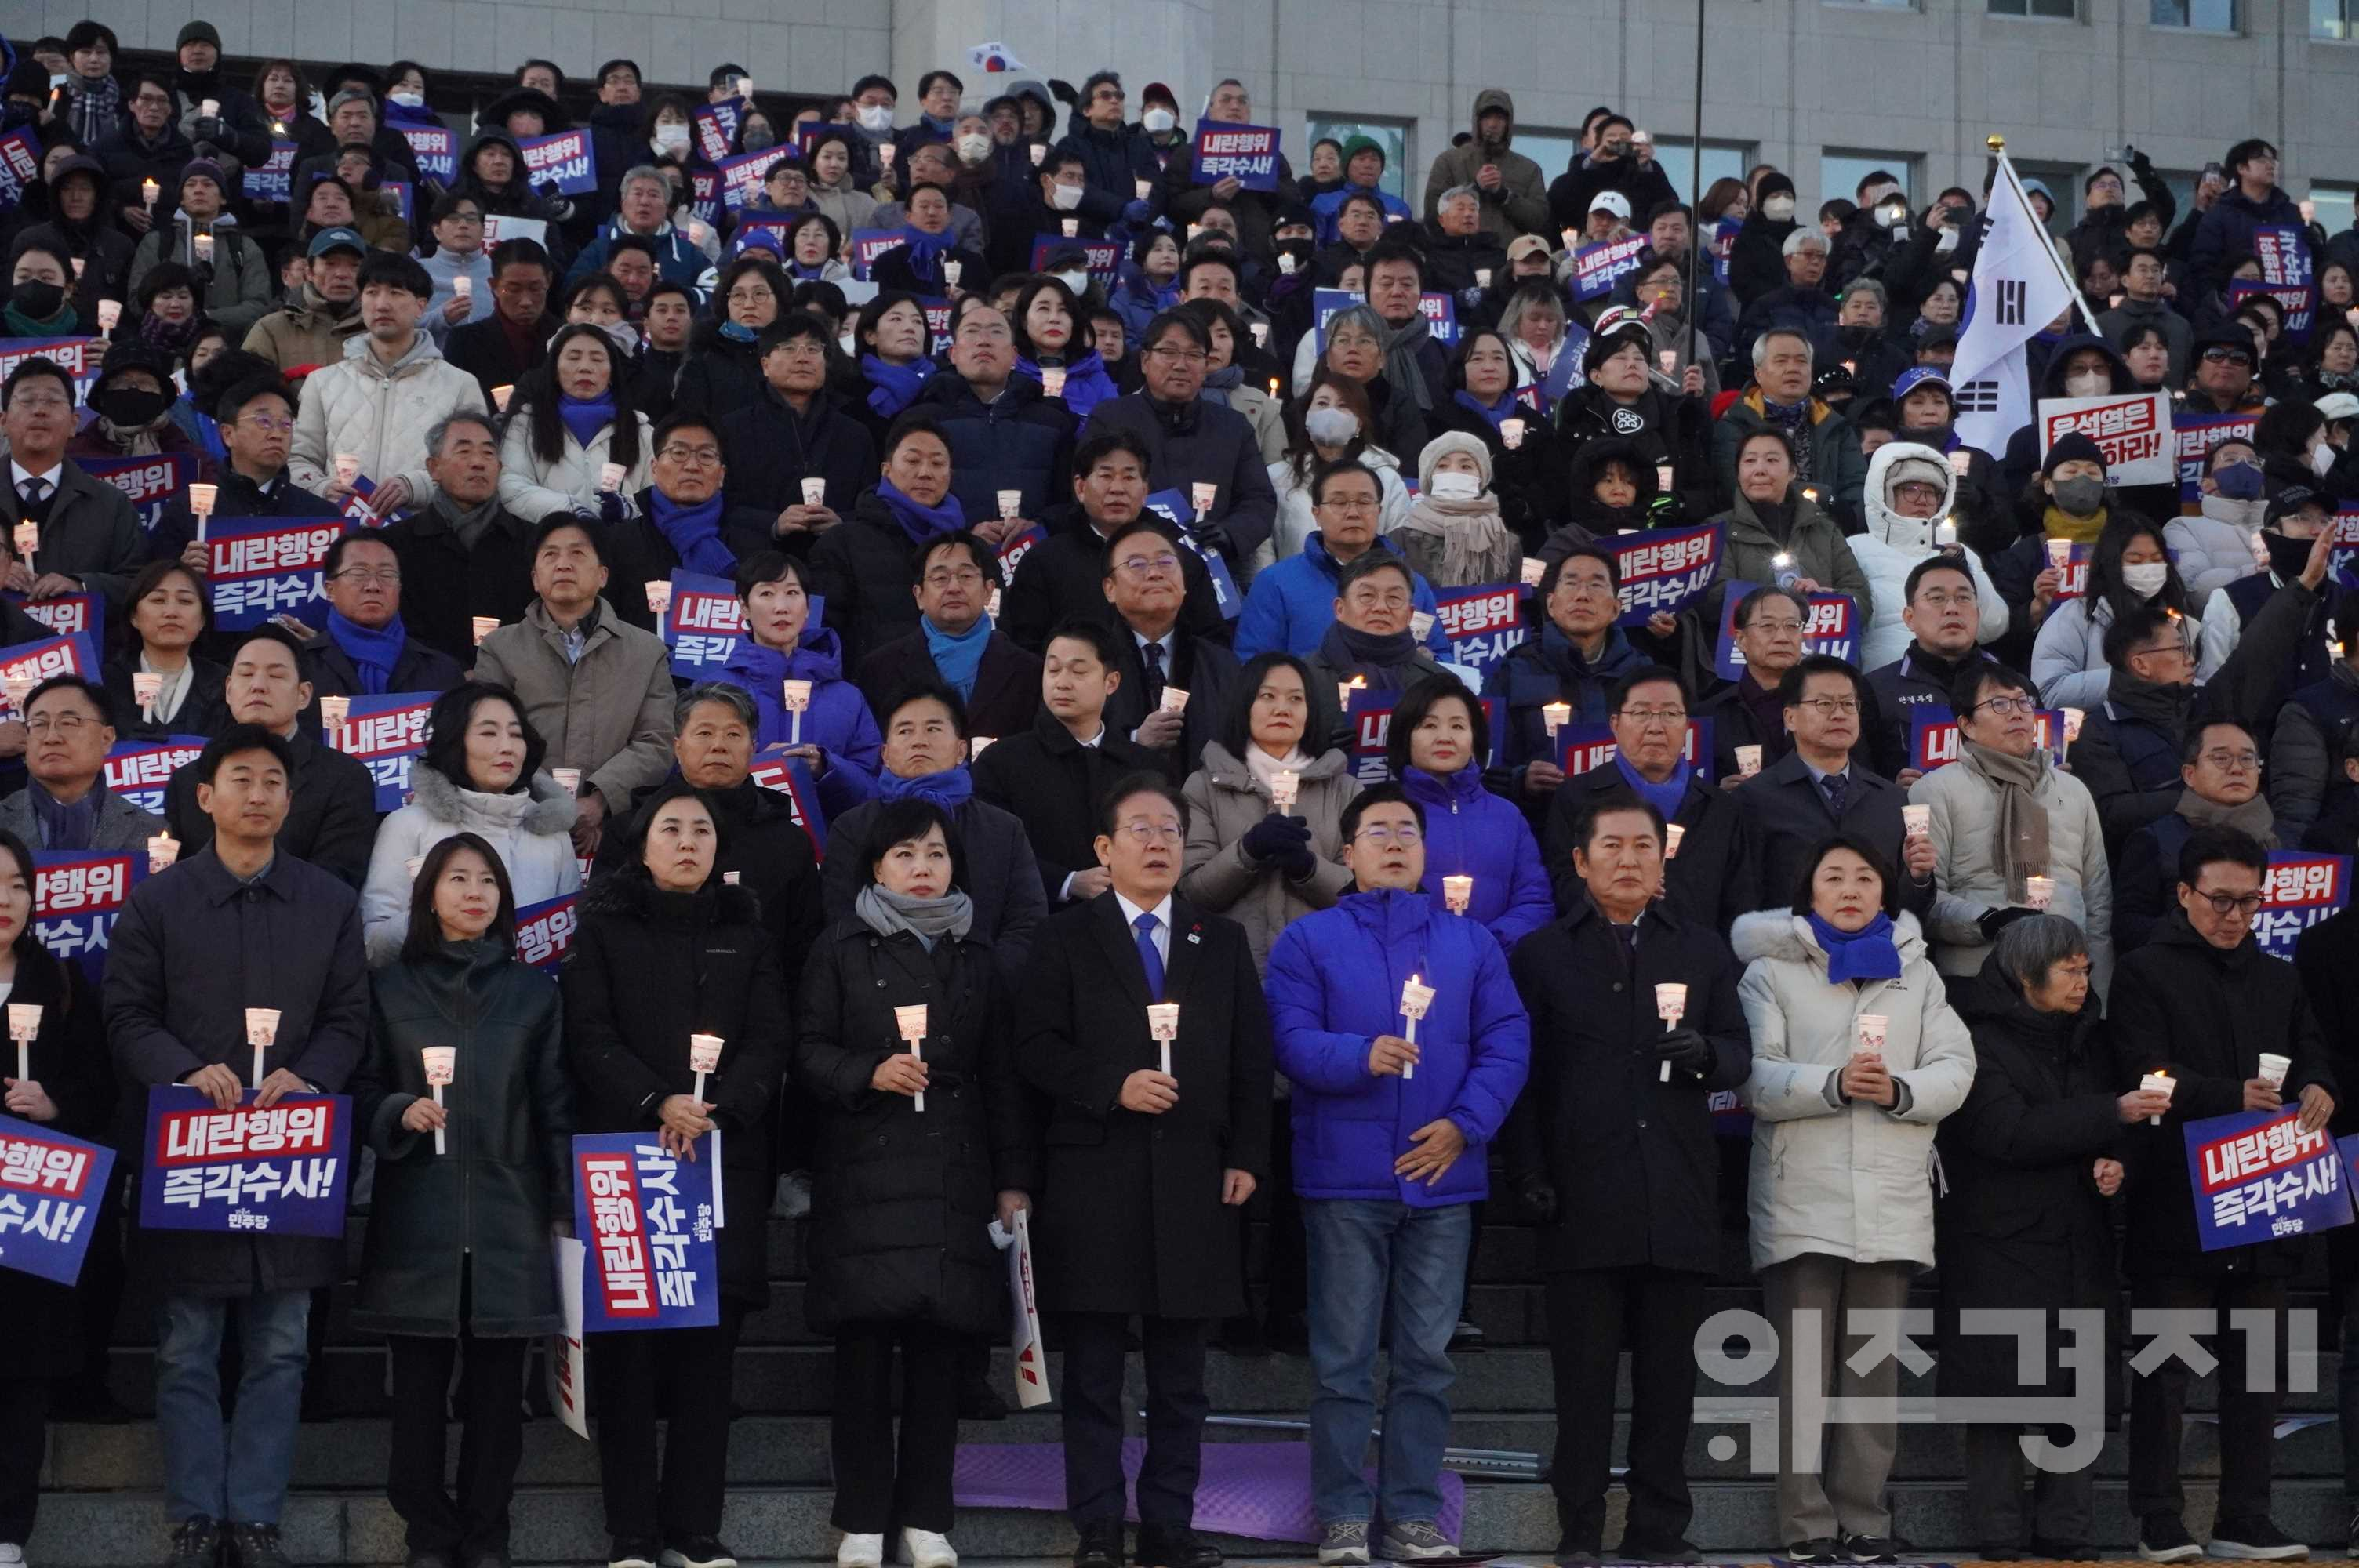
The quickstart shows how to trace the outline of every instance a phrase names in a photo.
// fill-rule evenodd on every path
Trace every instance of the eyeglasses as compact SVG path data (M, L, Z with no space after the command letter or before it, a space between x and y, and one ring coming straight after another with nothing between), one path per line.
M472 224L480 224L484 221L483 213L473 211L454 211L446 214L440 222Z
M1191 348L1177 348L1167 345L1161 345L1147 351L1151 357L1156 357L1169 364L1181 364L1201 367L1208 362L1209 356L1205 350Z
M1745 630L1773 635L1799 635L1803 629L1803 622L1798 619L1787 619L1770 620L1756 618Z
M2184 640L2169 643L2155 644L2148 647L2133 651L2129 657L2135 658L2151 656L2184 656L2188 651Z
M926 587L938 589L952 586L970 586L980 584L984 579L984 574L978 569L971 568L964 569L938 569L926 572L923 580Z
M344 568L332 575L334 580L343 580L361 587L375 585L397 586L402 579L399 568L392 567L376 568Z
M1821 697L1802 699L1798 705L1814 709L1823 719L1857 716L1861 709L1857 698L1833 698Z
M233 423L248 427L258 432L266 434L290 434L295 425L291 419L281 419L265 415L242 416Z
M670 443L662 448L658 454L660 458L677 464L698 466L718 465L722 460L722 453L715 446L689 447L676 443Z
M1354 836L1354 841L1366 840L1377 845L1396 844L1404 849L1417 847L1422 840L1422 831L1416 827L1405 824L1397 827L1381 825L1361 828Z
M1142 820L1121 824L1116 831L1142 847L1158 843L1177 844L1182 842L1182 830L1178 825L1151 823Z
M2037 702L2027 697L2001 696L1973 705L1967 711L1984 711L2001 718L2010 717L2017 714L2031 715L2038 711Z
M2248 368L2252 362L2248 352L2232 348L2216 346L2205 350L2201 356L2203 362L2214 363L2230 363Z
M81 715L67 715L55 717L42 716L27 721L27 728L29 734L36 737L53 735L69 738L76 736L94 725L95 721Z
M1169 573L1178 569L1180 563L1177 555L1168 553L1150 557L1135 556L1126 557L1117 563L1118 569L1135 576Z
M1618 717L1644 726L1658 724L1669 726L1684 722L1689 715L1683 708L1629 708L1620 711Z
M9 406L37 410L52 409L69 409L73 406L70 398L52 394L36 394L21 393L10 401Z
M1317 503L1317 509L1349 515L1361 515L1376 512L1381 504L1376 500L1361 497L1326 499Z
M2201 761L2209 766L2224 771L2258 771L2265 766L2263 759L2254 751L2231 752L2214 750L2201 753Z
M2215 914L2223 917L2234 914L2249 917L2256 912L2266 900L2261 892L2238 895L2209 892L2197 887L2195 893L2210 905Z
M1944 610L1951 608L1971 609L1977 605L1977 596L1971 591L1945 591L1932 590L1919 593L1918 601L1933 610Z

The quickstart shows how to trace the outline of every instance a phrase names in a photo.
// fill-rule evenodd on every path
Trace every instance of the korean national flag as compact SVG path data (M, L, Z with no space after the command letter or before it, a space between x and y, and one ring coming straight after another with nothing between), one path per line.
M2004 451L2010 435L2030 423L2033 414L2024 345L2072 304L2072 296L2047 235L2030 207L2012 166L2002 154L1988 201L1989 229L1977 255L1951 379L1960 410L1955 427L1961 443L1990 452Z

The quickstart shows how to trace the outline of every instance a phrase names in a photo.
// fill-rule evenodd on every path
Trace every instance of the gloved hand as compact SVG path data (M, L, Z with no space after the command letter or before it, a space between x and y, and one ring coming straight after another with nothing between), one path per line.
M1242 841L1245 852L1255 860L1266 863L1289 855L1297 849L1307 849L1310 840L1310 831L1307 822L1273 812L1247 830Z
M1124 222L1134 225L1144 224L1149 222L1154 214L1151 200L1138 199L1126 203L1122 210L1122 219Z
M1277 862L1278 868L1288 880L1306 882L1315 872L1318 865L1317 858L1307 843L1300 848L1282 853Z
M189 133L191 143L217 142L223 137L223 122L216 116L201 116L192 121Z
M1479 286L1472 285L1457 292L1457 300L1463 307L1472 308L1480 304L1483 298L1484 291Z
M619 489L600 492L598 512L601 521L609 525L620 524L628 514L628 503Z
M1978 918L1976 924L1985 941L1995 941L2001 931L2010 925L2038 913L2027 907L2010 906L1988 910Z
M1079 106L1079 98L1077 91L1071 83L1060 79L1051 78L1047 84L1050 92L1057 101L1071 106Z
M1656 1043L1656 1054L1659 1061L1667 1061L1677 1070L1701 1076L1709 1073L1715 1060L1713 1050L1709 1041L1693 1029L1682 1026L1662 1035Z
M1544 1180L1533 1179L1524 1183L1520 1195L1527 1212L1535 1222L1544 1224L1553 1222L1558 1211L1558 1196L1553 1184Z

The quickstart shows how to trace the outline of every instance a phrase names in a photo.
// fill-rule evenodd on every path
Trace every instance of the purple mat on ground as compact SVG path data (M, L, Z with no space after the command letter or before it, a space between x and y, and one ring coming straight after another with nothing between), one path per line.
M1199 1531L1289 1542L1315 1542L1320 1535L1311 1505L1310 1464L1307 1444L1205 1443L1192 1525ZM960 1508L1010 1508L1061 1511L1065 1507L1062 1444L961 1444L954 1466L954 1500ZM1444 1469L1440 1477L1442 1508L1436 1524L1444 1535L1456 1540L1463 1515L1464 1482L1458 1474ZM1125 1517L1136 1521L1135 1486L1145 1447L1144 1439L1132 1438L1123 1444L1123 1467L1133 1495Z

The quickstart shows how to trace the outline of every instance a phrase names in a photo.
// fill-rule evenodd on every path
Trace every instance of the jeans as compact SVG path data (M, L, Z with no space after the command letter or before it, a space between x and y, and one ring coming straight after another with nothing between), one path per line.
M157 1367L157 1415L165 1457L167 1517L174 1524L200 1515L233 1522L277 1524L283 1507L297 1433L307 1353L306 1330L310 1310L310 1291L282 1291L235 1298L168 1297L161 1303ZM233 1412L224 1429L220 1394L219 1357L223 1336L234 1314L242 1350L240 1379Z
M1446 1352L1462 1304L1465 1261L1473 1229L1470 1205L1418 1209L1397 1200L1307 1199L1302 1203L1307 1239L1310 1357L1317 1386L1310 1409L1314 1514L1320 1524L1370 1519L1374 1503L1383 1522L1432 1521L1440 1510L1439 1473L1451 1418L1447 1394L1455 1376ZM1364 1476L1379 1334L1388 1324L1390 1360L1375 1498Z

